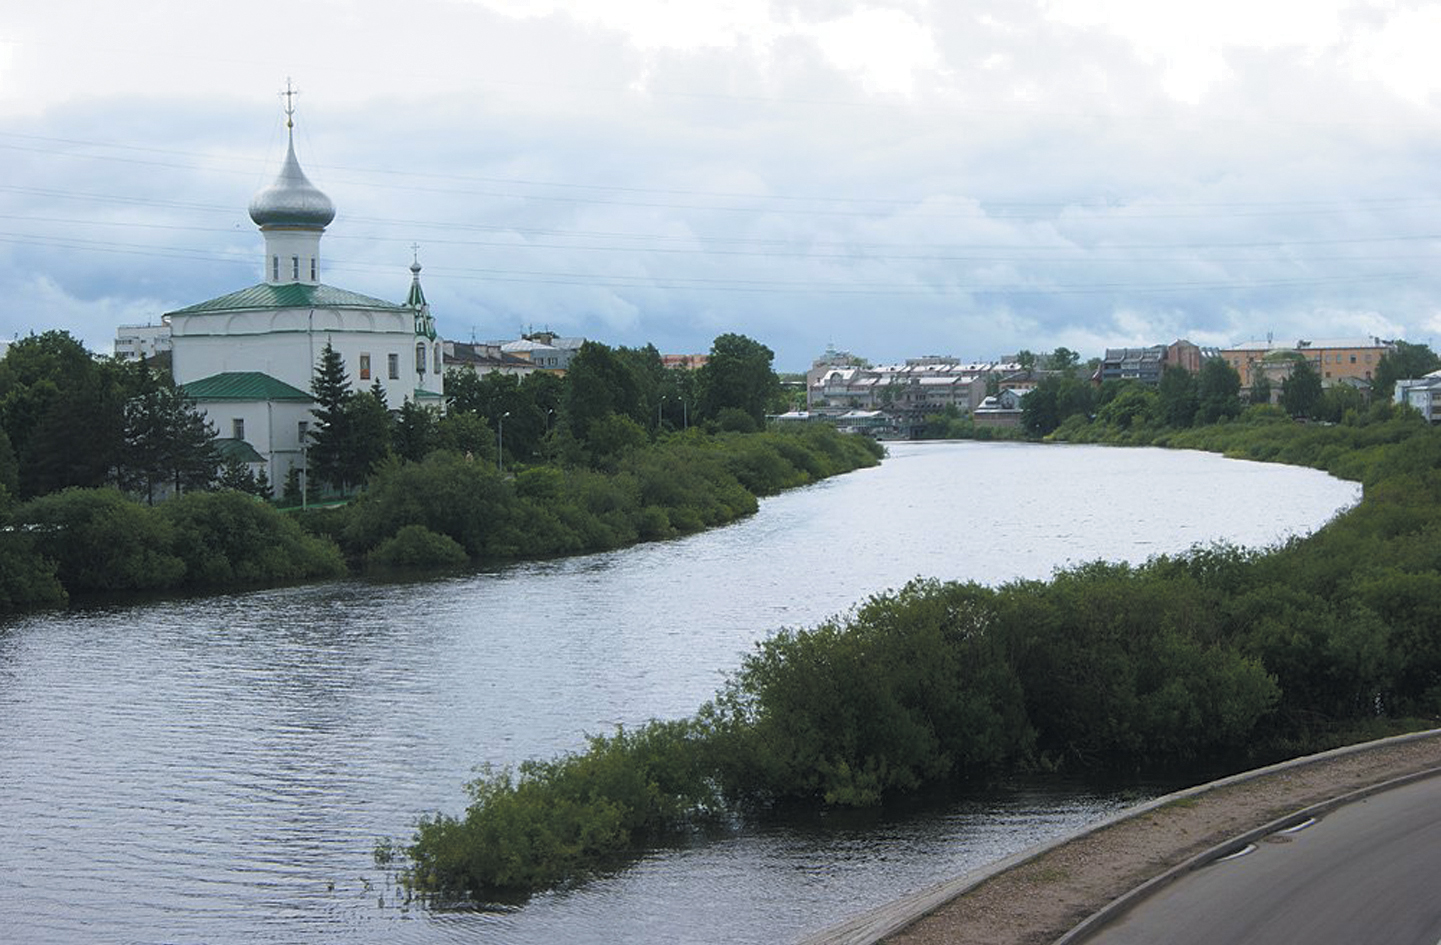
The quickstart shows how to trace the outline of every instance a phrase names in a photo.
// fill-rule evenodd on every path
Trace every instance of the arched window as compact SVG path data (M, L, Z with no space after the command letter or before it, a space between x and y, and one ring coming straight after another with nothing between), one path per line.
M438 341L434 346L434 374L440 375L443 369L442 346Z
M426 371L426 349L424 343L416 343L416 356L415 360L417 373L423 375Z

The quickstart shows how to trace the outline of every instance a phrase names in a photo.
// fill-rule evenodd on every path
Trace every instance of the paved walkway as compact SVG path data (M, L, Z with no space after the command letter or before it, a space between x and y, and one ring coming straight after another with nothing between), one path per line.
M805 939L803 945L870 945L883 941L893 945L1050 945L1059 941L1078 942L1085 935L1070 931L1107 905L1144 884L1227 847L1230 841L1305 809L1397 779L1441 768L1441 733L1440 729L1312 755L1169 795L1132 808L1080 834L1052 842L988 867L930 888Z

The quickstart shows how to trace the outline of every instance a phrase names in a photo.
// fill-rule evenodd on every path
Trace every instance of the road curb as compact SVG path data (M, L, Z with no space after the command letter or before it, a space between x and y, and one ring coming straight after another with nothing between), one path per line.
M894 935L951 901L1003 873L1029 863L1062 846L1173 803L1230 786L1346 756L1441 736L1440 728L1336 748L1248 771L1155 798L1118 812L1083 829L1045 842L948 880L942 881L799 940L797 945L874 945L889 936ZM1179 876L1217 858L1217 850L1232 852L1246 843L1236 837L1165 872L1110 903L1062 937L1055 945L1076 945L1102 926L1093 924L1081 937L1070 938L1104 913L1114 918ZM1357 790L1306 809L1338 805L1399 784L1441 773L1441 769L1432 769ZM1314 814L1297 812L1251 832L1260 836L1291 825Z
M1143 902L1179 879L1216 861L1244 850L1247 846L1270 835L1322 816L1338 808L1394 788L1441 775L1441 766L1391 779L1306 807L1221 843L1162 873L1119 897L1081 922L1055 941L1054 945L1080 945Z

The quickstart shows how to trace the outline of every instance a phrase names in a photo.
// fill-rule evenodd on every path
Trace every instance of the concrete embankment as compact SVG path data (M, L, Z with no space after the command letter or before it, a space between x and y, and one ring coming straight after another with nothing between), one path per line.
M802 945L939 945L943 943L988 943L992 945L1043 945L1081 942L1088 927L1081 924L1104 910L1125 908L1125 897L1137 895L1242 843L1254 832L1268 832L1292 818L1307 816L1359 793L1373 792L1393 782L1441 772L1441 728L1333 750L1229 777L1140 804L1072 836L1059 839L924 890L804 939Z

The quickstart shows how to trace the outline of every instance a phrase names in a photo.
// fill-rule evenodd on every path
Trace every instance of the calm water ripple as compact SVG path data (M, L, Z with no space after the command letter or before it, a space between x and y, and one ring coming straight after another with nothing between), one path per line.
M460 811L474 764L506 764L582 746L586 732L694 712L752 644L782 626L808 626L917 575L998 582L1097 557L1134 560L1220 538L1255 547L1313 529L1359 497L1359 488L1307 471L1177 452L988 444L898 445L885 465L765 501L753 519L708 534L606 554L413 583L350 582L24 617L0 626L0 940L34 943L776 942L794 938L857 911L1073 829L1137 798L1135 794L1073 785L1022 784L901 813L835 815L760 824L678 848L651 851L625 869L494 912L412 908L370 860L377 837L407 838L416 817L433 810Z

